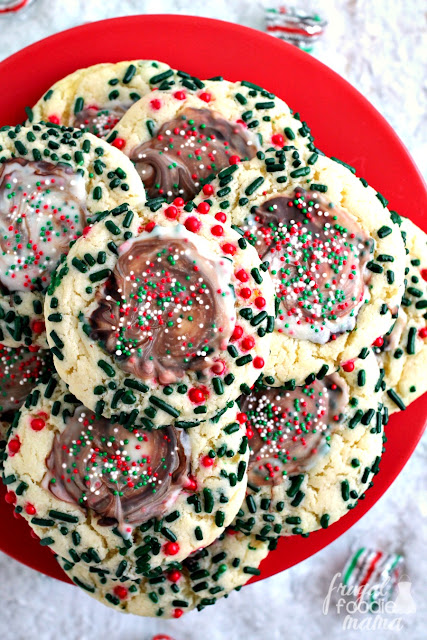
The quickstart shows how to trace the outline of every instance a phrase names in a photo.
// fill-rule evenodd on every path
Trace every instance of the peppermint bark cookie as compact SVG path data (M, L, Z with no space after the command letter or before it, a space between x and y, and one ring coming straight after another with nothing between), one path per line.
M387 413L380 402L381 375L372 350L366 349L355 362L352 371L320 376L301 387L295 386L293 380L281 387L270 387L274 380L267 377L250 396L243 397L240 403L242 412L237 419L246 424L251 451L248 473L248 488L246 498L232 526L243 532L257 535L268 541L269 536L301 534L305 535L320 528L327 528L356 506L377 472L383 445L383 423L387 421Z
M99 415L125 416L130 425L139 414L146 428L155 428L179 419L179 425L190 426L224 412L228 403L249 390L266 363L274 321L274 304L271 278L260 263L257 253L248 243L243 243L236 232L207 213L209 206L205 205L190 213L181 207L163 205L154 218L149 207L140 208L136 216L132 210L121 207L106 218L102 213L97 224L75 244L56 274L46 302L46 318L48 337L58 372L79 399ZM245 296L240 291L243 276L245 280Z
M409 404L427 391L427 275L427 235L407 218L397 217L406 245L405 291L397 317L389 332L380 339L376 348L381 369L383 373L385 393L383 401L391 412L404 409Z
M348 168L315 152L308 161L293 169L293 153L276 147L272 147L263 154L263 158L239 165L231 176L225 192L220 178L212 181L211 210L213 214L226 208L230 221L240 227L244 240L254 245L263 261L268 262L276 292L276 321L267 373L284 382L293 377L298 385L325 365L331 373L341 364L355 357L365 345L369 345L390 328L392 316L402 297L405 261L403 243L399 228L393 222L382 198L363 181L356 178ZM199 207L204 200L201 193L193 203Z
M109 135L116 124L133 103L152 90L162 84L165 78L175 74L166 63L148 60L135 60L116 63L102 63L78 70L55 83L39 100L33 108L28 111L28 121L31 123L40 121L69 126L87 131L99 137L104 138Z
M37 125L18 127L4 127L0 133L0 341L9 346L29 345L33 342L46 347L46 339L44 331L43 302L44 294L61 254L67 251L70 243L79 237L96 212L128 202L134 205L144 202L145 196L141 183L130 161L116 149L91 135L65 127Z
M64 558L57 558L60 565L75 584L102 603L124 613L130 613L141 616L171 618L178 618L197 607L200 610L215 603L220 597L224 597L231 591L242 586L254 575L260 575L259 565L268 553L269 545L253 536L246 536L228 529L213 544L196 552L181 563L177 563L166 572L153 571L151 577L134 580L124 577L117 577L104 572L92 571L80 563L76 564Z
M133 161L146 189L148 198L171 201L177 196L186 200L193 198L203 186L222 170L243 159L252 160L263 146L272 143L300 148L303 158L309 158L314 147L308 126L292 115L286 103L259 87L247 82L232 83L223 81L203 81L203 88L192 91L186 87L179 89L175 87L145 96L126 113L108 139L113 144L117 144Z
M136 423L127 429L120 423L97 417L77 401L57 376L52 376L50 381L35 388L15 418L9 438L3 477L16 512L21 514L40 538L40 543L74 563L80 562L96 570L109 572L117 577L124 575L134 579L162 565L166 570L170 562L179 562L201 546L213 542L231 521L243 500L246 485L247 439L238 423L229 422L233 415L215 425L208 422L195 429L185 430L172 426L150 431Z
M7 439L7 434L16 413L22 405L28 395L40 381L50 376L53 368L52 359L49 351L36 348L21 347L16 349L0 345L0 467ZM14 442L10 446L11 452L19 444Z

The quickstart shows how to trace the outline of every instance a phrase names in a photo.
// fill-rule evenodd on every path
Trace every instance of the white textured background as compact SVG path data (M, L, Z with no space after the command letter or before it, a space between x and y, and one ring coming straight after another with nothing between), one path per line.
M95 602L78 589L55 581L24 567L0 553L0 640L102 640L150 640L155 634L168 634L177 640L284 640L290 637L297 640L359 640L363 638L421 640L427 638L427 559L426 555L427 523L427 437L423 438L417 450L393 486L368 514L343 536L311 559L277 576L248 587L200 613L194 612L177 621L150 620L121 615ZM317 57L346 78L364 94L388 120L408 147L423 172L427 175L426 53L427 48L426 5L423 0L323 0L317 4L301 0L297 6L319 8L329 21L327 33L314 52ZM367 546L404 554L417 612L402 616L403 629L342 631L342 618L331 608L326 616L321 610L332 575L341 570L351 550L359 546ZM0 19L0 60L30 43L58 31L92 20L138 13L179 13L200 15L233 21L263 30L263 11L261 3L252 0L121 0L37 0L21 17ZM402 429L411 429L402 413Z

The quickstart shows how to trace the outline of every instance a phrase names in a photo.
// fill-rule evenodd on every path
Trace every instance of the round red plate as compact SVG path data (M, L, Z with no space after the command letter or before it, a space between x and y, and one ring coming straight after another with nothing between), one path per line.
M0 64L0 85L3 89L0 105L0 126L25 120L24 107L35 103L54 82L79 68L98 63L142 58L159 59L202 78L221 75L231 80L246 79L264 87L281 97L309 123L319 148L355 167L358 175L365 178L390 201L389 207L410 218L427 231L427 224L421 204L426 198L424 183L411 157L393 130L367 100L342 78L307 54L268 35L230 23L194 17L167 15L147 15L109 20L88 24L63 32L41 41L15 54ZM387 428L388 443L375 484L358 507L328 529L314 533L306 540L297 536L281 539L277 551L263 562L261 578L268 577L293 565L312 555L334 540L366 513L388 488L409 458L422 434L427 418L427 395L410 406L405 413L393 416ZM0 549L28 566L57 578L66 580L52 554L30 537L28 527L22 518L15 519L11 508L0 496ZM405 428L399 428L403 421Z

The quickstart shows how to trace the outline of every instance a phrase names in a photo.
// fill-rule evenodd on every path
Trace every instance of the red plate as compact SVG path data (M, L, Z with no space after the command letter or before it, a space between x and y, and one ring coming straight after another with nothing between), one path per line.
M427 232L427 223L420 203L425 201L425 185L410 155L391 127L364 97L338 75L309 55L268 35L230 23L194 17L167 15L150 15L114 19L84 25L55 35L22 50L0 64L0 85L3 89L0 111L0 125L14 124L25 119L24 106L33 105L54 82L79 68L97 63L144 58L159 59L202 78L221 75L231 80L245 79L265 87L285 100L307 120L316 138L316 144L328 154L340 158L357 168L357 172L389 199L391 208L412 219ZM427 419L427 395L408 408L404 415L393 415L387 428L388 443L375 484L358 507L328 529L314 533L307 540L296 536L280 540L278 551L265 560L261 577L268 577L309 557L333 541L367 512L389 487L409 458L421 436ZM28 527L22 518L16 520L12 515L12 508L0 498L0 549L26 565L61 580L66 580L51 553L30 537Z

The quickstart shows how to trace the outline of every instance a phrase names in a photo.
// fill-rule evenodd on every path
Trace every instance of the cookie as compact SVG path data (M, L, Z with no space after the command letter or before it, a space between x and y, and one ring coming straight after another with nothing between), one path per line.
M189 201L205 184L209 194L209 181L221 171L243 159L251 160L267 145L275 144L279 146L289 145L298 154L297 147L305 160L312 156L314 147L308 126L292 114L286 103L260 87L247 82L221 81L203 81L203 88L192 91L186 87L179 89L175 87L145 96L128 110L108 139L113 144L117 144L132 160L143 182L149 199L173 201L177 196ZM223 193L228 192L227 181L223 180Z
M158 86L167 78L175 74L166 63L148 60L135 60L115 63L102 63L78 70L55 83L28 112L28 121L32 123L41 121L69 126L87 131L99 137L104 138L109 135L116 124L133 103Z
M116 149L91 135L65 127L38 125L23 127L19 125L14 128L4 127L0 132L0 342L12 347L34 344L47 347L44 327L43 304L44 294L59 259L69 246L82 232L96 212L128 202L136 206L145 200L144 190L131 162Z
M383 401L391 412L405 409L407 405L427 391L427 378L425 374L427 368L427 235L407 218L397 217L406 245L405 291L397 317L389 332L383 336L382 343L375 349L384 378L385 393Z
M123 415L131 422L139 415L147 429L169 424L172 419L179 420L179 425L189 426L225 412L228 403L250 389L262 370L267 359L274 320L274 305L271 279L260 262L256 251L233 230L208 214L209 205L205 204L191 213L184 207L162 205L155 215L148 207L140 208L135 215L131 209L119 208L106 218L103 213L90 231L76 242L56 275L46 300L46 326L57 370L77 397L89 408L104 416Z
M7 439L7 434L16 412L22 405L28 395L40 381L50 376L53 366L50 351L36 348L21 347L16 349L0 345L0 468ZM13 447L18 445L14 442L11 446L13 452Z
M402 298L405 262L405 251L399 228L393 221L386 207L386 201L362 180L357 179L347 167L322 155L314 154L305 164L300 157L298 167L294 169L293 152L272 147L263 153L263 158L239 165L231 177L225 194L219 179L211 182L210 208L213 214L225 207L231 222L240 227L244 239L256 247L262 260L269 263L276 294L276 319L268 373L281 382L294 378L299 385L311 374L326 366L331 373L345 362L357 356L363 347L372 343L391 327L392 315ZM194 206L200 206L204 199L201 193L194 201Z
M9 437L3 476L9 499L39 537L41 546L48 546L60 556L98 570L135 579L161 566L166 570L170 563L182 561L202 545L210 545L230 523L242 502L246 485L247 439L238 423L232 421L233 414L214 425L208 421L195 429L183 430L172 425L156 430L148 430L136 423L131 427L96 416L77 401L57 375L35 388L15 417Z
M181 563L177 563L167 571L152 571L152 577L133 580L123 577L117 577L104 572L92 571L80 563L73 563L65 558L57 558L60 565L75 584L100 602L121 612L144 616L171 618L177 618L195 608L200 610L215 603L218 598L226 596L229 592L244 585L250 578L260 573L259 566L268 553L269 547L265 541L227 529L213 544L196 552Z
M354 369L316 377L302 387L295 386L293 380L279 387L268 377L256 386L252 394L241 399L238 421L246 425L251 452L248 470L248 488L246 498L232 526L236 529L268 541L270 536L299 534L304 536L320 528L326 528L341 518L361 500L378 470L383 444L383 423L387 421L387 412L382 408L380 386L381 378L377 362L372 350L367 349L354 363Z

